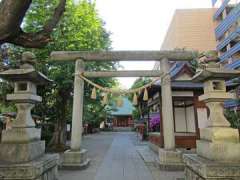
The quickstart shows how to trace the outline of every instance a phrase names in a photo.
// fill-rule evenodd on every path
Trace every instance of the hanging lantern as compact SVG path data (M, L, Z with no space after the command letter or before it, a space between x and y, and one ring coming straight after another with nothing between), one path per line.
M91 97L91 99L96 99L97 98L96 95L97 97L96 93L96 89L95 86L92 90Z
M123 105L123 99L120 97L118 98L116 103L117 107L122 107Z
M109 94L105 93L102 101L102 105L106 105L108 102L108 95Z
M133 105L138 105L138 100L137 95L138 94L134 93L133 100Z
M144 93L143 99L144 101L148 101L148 93L147 88L145 88Z

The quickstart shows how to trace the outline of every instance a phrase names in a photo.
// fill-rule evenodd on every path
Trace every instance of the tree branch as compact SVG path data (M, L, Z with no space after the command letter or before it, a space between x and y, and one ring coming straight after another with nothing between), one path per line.
M8 39L16 37L17 35L20 31L20 26L27 11L32 2L32 0L23 0L19 1L13 0L2 0L0 3L0 43L1 41L3 42Z
M57 24L60 20L65 10L66 2L66 0L60 0L60 1L57 7L55 8L53 16L48 20L41 31L33 33L27 33L23 31L20 27L21 22L17 24L18 26L14 28L18 30L13 33L15 35L6 35L1 38L2 34L0 30L0 43L8 42L13 44L18 45L29 48L41 48L47 45L51 40L50 36L53 30L56 26ZM22 23L23 18L19 19L18 18L18 22L21 21ZM0 10L0 15L2 18L2 14L4 16L1 12L1 8ZM5 2L10 1L8 0L3 0L3 2ZM17 2L19 1L14 0L9 0L11 1ZM28 9L26 9L23 17L24 17L27 10ZM11 33L12 29L8 29ZM30 3L31 4L31 0L28 0ZM27 0L23 0L26 1L28 1Z
M60 1L54 12L54 13L51 19L50 18L44 27L43 26L43 31L46 33L51 33L58 23L60 21L61 17L63 14L65 10L66 2L66 0L60 0Z

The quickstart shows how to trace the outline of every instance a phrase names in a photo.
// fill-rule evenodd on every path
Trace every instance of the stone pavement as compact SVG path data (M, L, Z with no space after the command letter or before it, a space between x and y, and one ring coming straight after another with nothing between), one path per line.
M59 170L59 176L60 174L59 180L176 180L183 177L183 172L170 172L160 171L157 162L157 157L148 147L146 142L139 141L135 133L129 132L101 132L101 133L92 135L84 136L83 143L83 148L86 148L91 159L91 164L87 169L83 170L77 170L73 171L65 170Z
M107 153L102 164L99 169L97 174L95 180L153 180L152 176L150 172L143 161L140 156L137 152L135 147L130 139L130 135L133 134L125 133L118 133L115 138L111 146L111 147Z
M155 180L183 180L184 178L184 172L182 171L166 171L160 170L158 162L158 155L153 152L148 146L136 146L138 152L144 161L146 165L150 171L154 179Z
M100 166L104 158L106 153L110 147L115 136L115 133L107 132L101 132L101 133L84 136L83 135L83 139L82 143L83 148L87 149L88 151L89 158L91 158L91 162L88 168L83 170L77 170L73 171L67 170L60 170L59 173L59 180L94 180L98 169Z

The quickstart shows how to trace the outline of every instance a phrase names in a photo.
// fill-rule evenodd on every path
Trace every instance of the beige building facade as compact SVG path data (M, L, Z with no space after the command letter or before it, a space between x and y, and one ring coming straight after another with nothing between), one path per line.
M214 30L216 26L215 22L213 20L213 14L215 13L215 9L211 8L205 9L180 9L176 10L163 42L160 50L168 50L179 49L194 50L202 52L203 51L215 50L217 44L214 33Z
M192 50L201 52L213 50L216 50L217 42L215 36L215 28L218 23L213 21L213 16L217 10L214 8L201 8L199 9L177 9L174 14L171 22L169 26L163 42L161 46L161 50L170 50L179 49ZM159 62L156 62L153 69L159 69L160 67Z

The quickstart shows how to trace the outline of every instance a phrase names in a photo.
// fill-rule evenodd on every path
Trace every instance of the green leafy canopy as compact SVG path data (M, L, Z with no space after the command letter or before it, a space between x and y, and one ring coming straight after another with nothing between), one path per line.
M57 62L52 62L49 58L50 53L53 51L66 51L85 50L89 51L96 50L106 50L111 48L110 34L104 27L104 23L98 14L95 6L95 2L91 2L86 0L81 0L78 5L73 4L72 0L68 0L64 15L52 34L52 40L44 49L25 49L11 45L11 51L13 51L14 57L11 57L13 61L20 57L20 54L24 51L29 50L35 53L37 57L37 64L36 68L55 82L52 85L39 88L38 93L39 95L43 96L43 102L34 109L34 112L44 118L46 118L50 121L55 123L60 126L65 126L66 122L71 120L72 100L73 100L74 62L63 63ZM58 0L33 0L30 8L26 16L22 25L24 30L27 32L37 32L42 28L45 22L52 14L54 9L58 3ZM84 121L98 121L103 118L106 113L101 106L100 101L94 101L89 98L92 86L85 85L84 100ZM113 70L117 68L118 64L114 62L91 62L85 64L85 69L89 71L94 70L94 71ZM106 87L112 87L117 85L117 80L110 78L103 79L97 78L93 80L99 84ZM93 110L97 113L93 116Z

